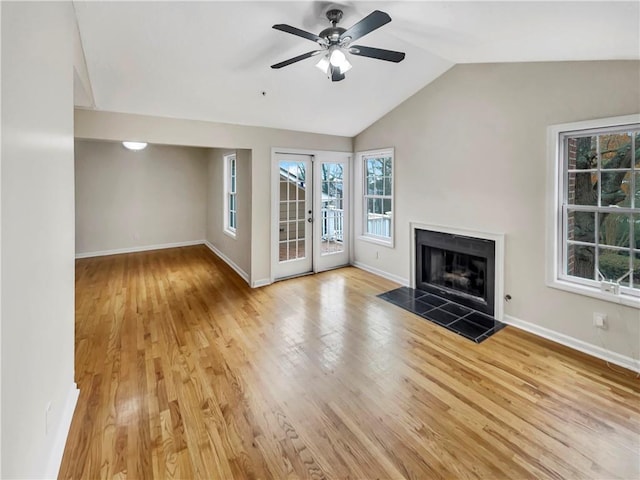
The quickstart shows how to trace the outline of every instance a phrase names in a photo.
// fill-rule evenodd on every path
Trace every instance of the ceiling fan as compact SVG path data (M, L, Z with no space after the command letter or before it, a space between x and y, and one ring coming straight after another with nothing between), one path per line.
M401 52L351 44L354 41L390 22L391 18L387 13L376 10L348 29L337 26L343 15L342 9L331 9L326 12L327 19L331 22L332 26L323 30L317 35L286 24L279 24L273 25L274 29L302 37L317 43L320 48L272 65L271 68L278 69L317 55L321 55L321 60L315 65L321 70L333 81L339 81L345 78L345 72L352 68L345 53L398 63L405 58L405 53Z

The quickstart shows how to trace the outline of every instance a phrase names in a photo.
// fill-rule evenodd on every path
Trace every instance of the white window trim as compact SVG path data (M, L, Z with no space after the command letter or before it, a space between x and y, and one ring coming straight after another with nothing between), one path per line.
M387 247L394 248L395 230L395 210L396 196L395 151L394 147L390 147L373 150L356 152L355 172L355 178L357 183L354 187L354 194L359 197L358 201L354 202L355 209L354 214L355 237L360 240ZM391 156L392 162L392 193L391 197L392 201L390 233L390 238L373 235L368 233L364 227L366 210L365 204L365 187L364 174L365 170L364 165L364 157L377 156Z
M238 174L238 167L236 153L234 152L223 156L223 161L224 165L223 172L224 177L223 182L224 186L223 191L224 198L223 199L223 232L227 235L233 238L236 238L237 226L237 208L238 204L237 200ZM235 163L235 172L236 188L234 194L236 198L236 228L229 226L229 210L230 206L229 198L231 186L231 174L230 163L233 159Z
M570 279L562 275L562 253L563 239L561 239L562 230L562 203L560 197L564 188L563 154L563 147L561 139L561 133L579 130L597 129L635 124L640 123L640 114L639 114L568 123L549 126L547 130L547 182L546 209L547 213L546 230L546 284L550 287L640 309L640 297L625 293L616 294L604 292L594 285L595 281L581 281L572 277Z

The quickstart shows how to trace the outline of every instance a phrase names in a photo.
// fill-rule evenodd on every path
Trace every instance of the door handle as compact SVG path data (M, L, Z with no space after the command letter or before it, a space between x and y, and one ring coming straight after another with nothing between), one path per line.
M310 217L306 220L310 223L314 222L313 221L313 218L311 217Z

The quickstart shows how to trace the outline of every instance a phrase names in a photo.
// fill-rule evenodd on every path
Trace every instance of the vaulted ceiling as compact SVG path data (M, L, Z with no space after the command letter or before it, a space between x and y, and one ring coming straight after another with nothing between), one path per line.
M516 62L578 60L640 59L640 2L356 2L338 3L303 1L289 2L73 2L75 7L90 86L76 101L78 106L102 110L354 136L457 63ZM342 82L330 82L314 65L317 60L310 58L276 71L269 65L315 49L314 42L272 29L272 25L282 22L317 34L329 25L324 12L336 6L345 12L340 26L347 28L374 10L386 11L393 21L359 40L358 44L406 52L406 59L398 64L350 55L353 67Z

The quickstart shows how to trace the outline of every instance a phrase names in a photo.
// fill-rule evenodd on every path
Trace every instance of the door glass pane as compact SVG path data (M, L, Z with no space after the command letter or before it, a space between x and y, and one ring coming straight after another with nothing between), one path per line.
M305 254L304 246L306 214L305 210L306 170L304 163L282 161L279 165L280 182L279 231L279 262L303 258Z
M322 188L320 228L322 229L321 233L320 254L325 255L344 251L344 221L343 198L344 187L343 176L344 173L342 164L325 163L321 163L321 186ZM367 188L373 188L371 185Z

